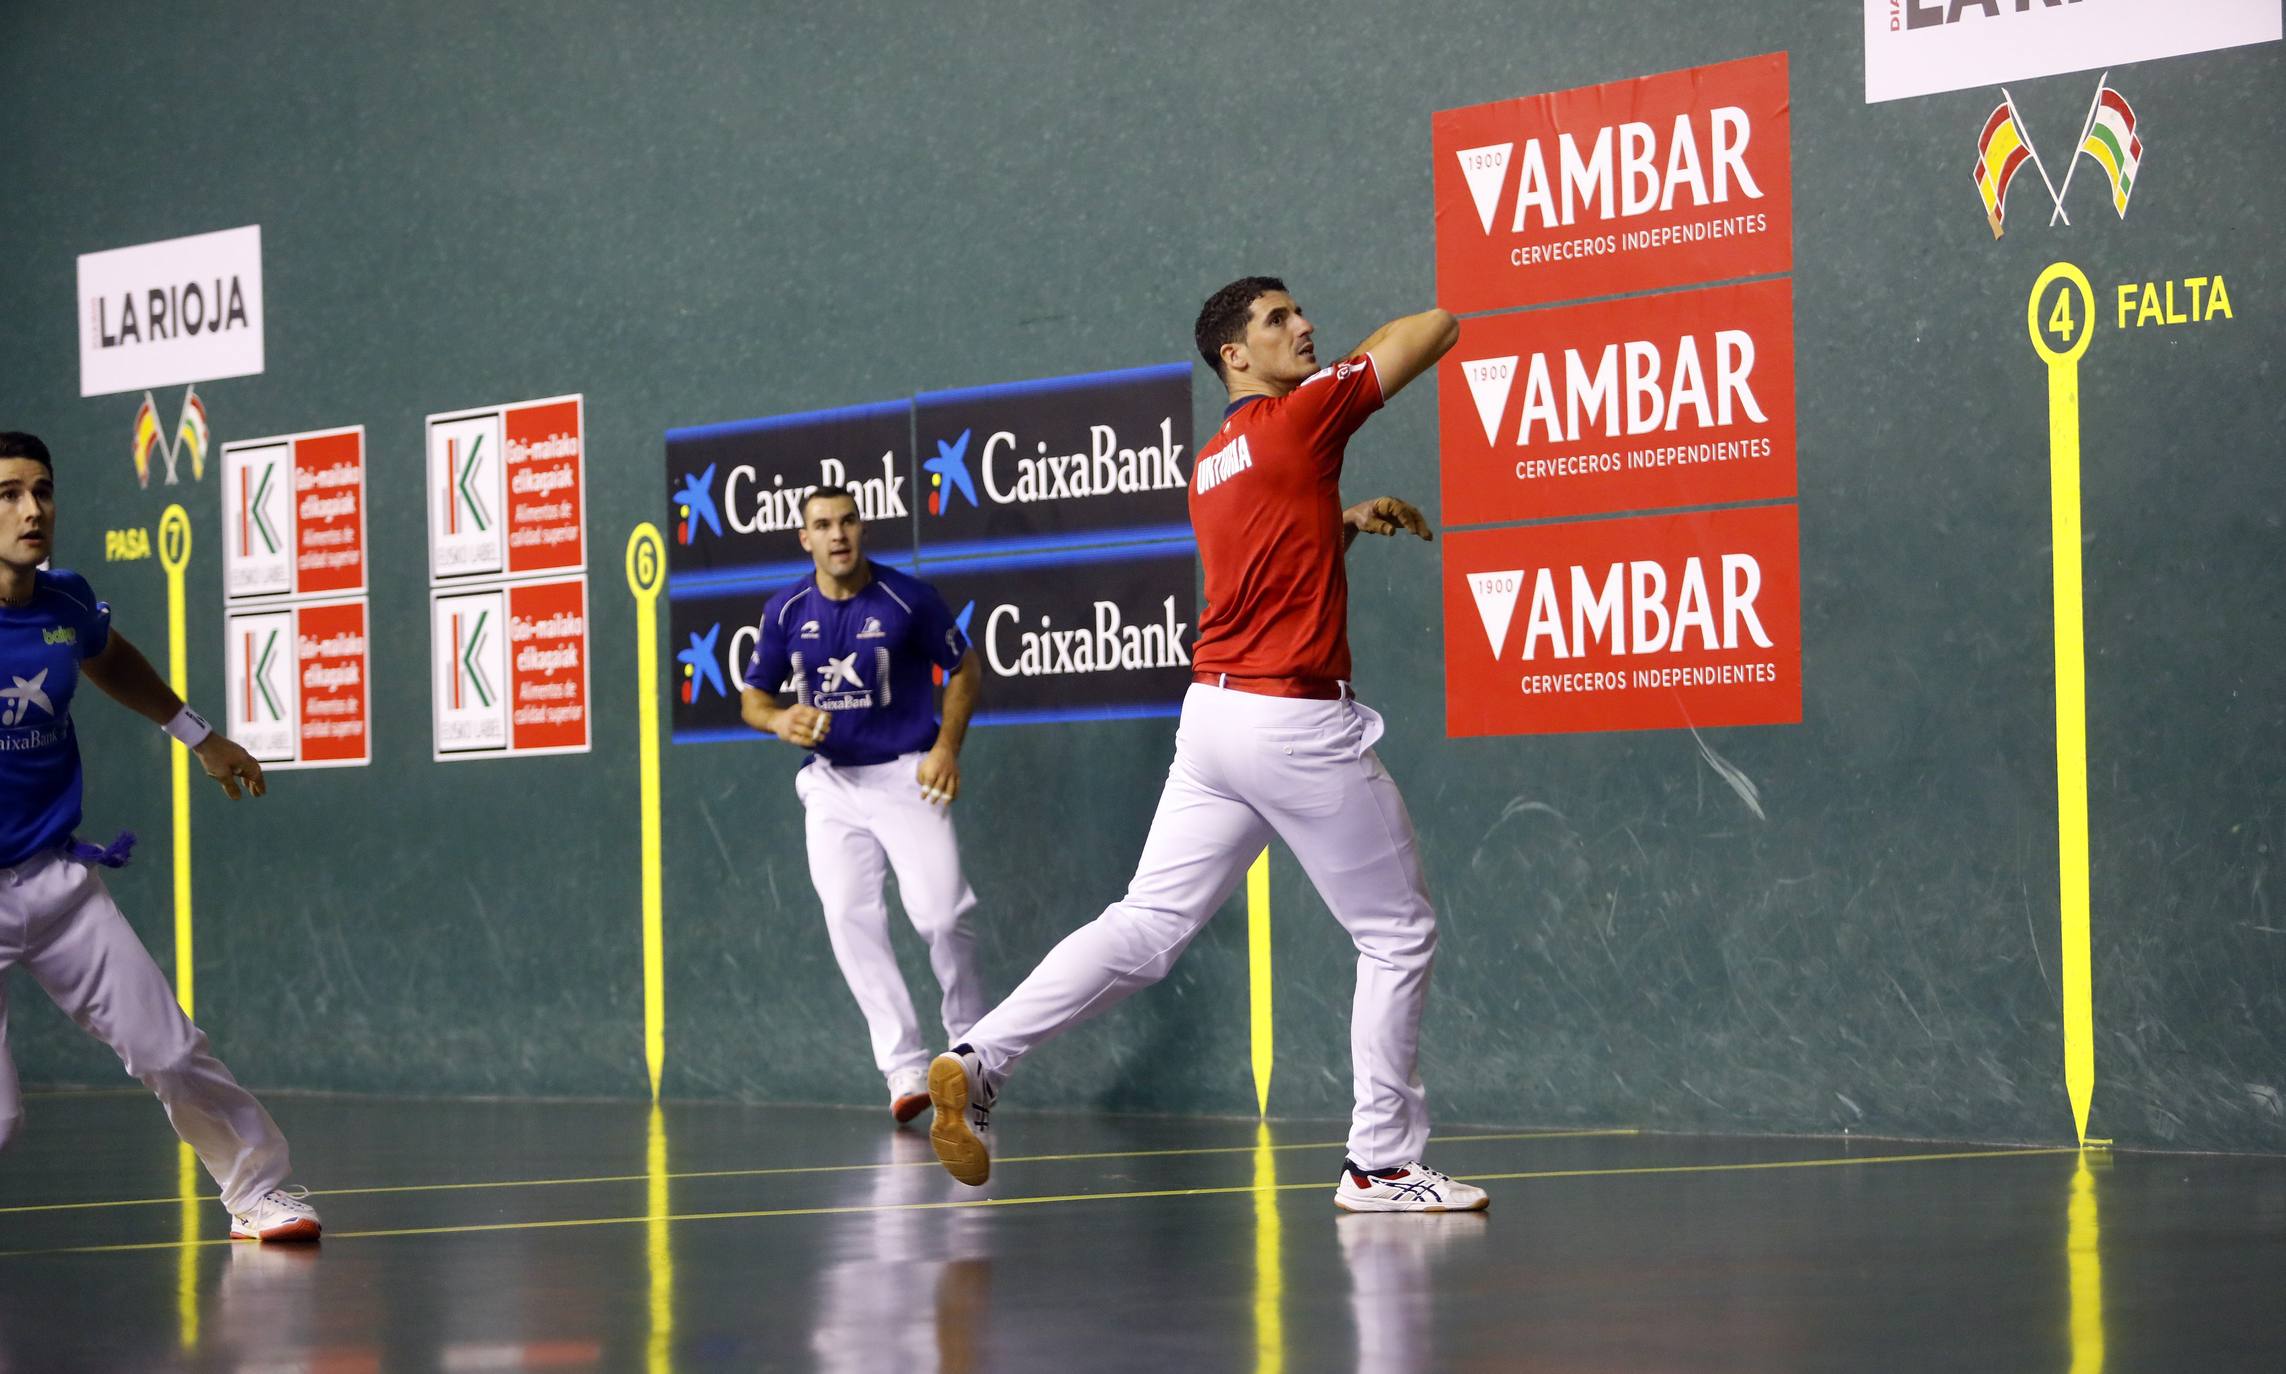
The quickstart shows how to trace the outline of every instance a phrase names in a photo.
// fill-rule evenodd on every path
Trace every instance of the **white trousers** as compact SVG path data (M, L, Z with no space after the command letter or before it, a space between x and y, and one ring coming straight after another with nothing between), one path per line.
M1135 875L1124 898L1063 940L1008 998L976 1024L966 1037L994 1085L1031 1049L1159 979L1226 900L1273 832L1286 843L1358 950L1351 1030L1354 1103L1349 1155L1360 1168L1384 1168L1420 1158L1430 1126L1416 1067L1418 1037L1436 941L1436 923L1417 855L1415 834L1398 789L1370 747L1383 731L1380 716L1351 699L1320 701L1268 697L1194 684L1185 698L1172 767Z
M210 1052L206 1037L181 1011L168 982L117 907L95 868L56 851L0 872L0 1147L4 1147L23 1117L18 1079L6 1045L7 971L20 962L69 1017L116 1052L127 1071L156 1093L178 1135L194 1149L232 1211L240 1211L286 1180L290 1170L288 1144L267 1112Z
M942 995L940 1011L947 1044L960 1040L984 1009L982 986L976 974L975 937L965 917L977 902L960 868L956 835L949 808L923 801L915 774L923 755L913 754L879 765L836 767L819 758L796 773L796 790L805 807L809 870L820 899L831 946L842 973L868 1025L875 1062L883 1074L924 1069L934 1053L923 1040L915 1010L890 942L884 878L893 869L906 915L925 942Z

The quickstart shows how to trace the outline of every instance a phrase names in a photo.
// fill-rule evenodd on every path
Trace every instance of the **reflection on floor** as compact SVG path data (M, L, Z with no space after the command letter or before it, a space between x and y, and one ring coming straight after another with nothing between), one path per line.
M431 1102L279 1097L272 1103L330 1228L320 1250L234 1245L201 1176L186 1201L180 1152L145 1096L38 1096L17 1145L0 1163L0 1374L77 1370L560 1370L1237 1371L1987 1369L2054 1371L2286 1369L2286 1160L2017 1150L1913 1143L1451 1128L1434 1145L1434 1163L1495 1190L1489 1215L1343 1217L1330 1206L1340 1124L1006 1114L992 1187L974 1193L941 1175L919 1130L892 1131L878 1112L701 1105Z

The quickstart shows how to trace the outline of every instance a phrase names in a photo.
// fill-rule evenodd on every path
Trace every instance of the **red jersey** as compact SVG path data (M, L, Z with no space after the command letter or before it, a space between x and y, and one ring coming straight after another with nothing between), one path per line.
M1359 355L1321 370L1283 397L1247 399L1235 404L1196 462L1188 501L1205 574L1205 601L1194 654L1195 670L1236 676L1349 679L1352 663L1346 636L1347 592L1340 483L1347 438L1384 402L1371 357Z

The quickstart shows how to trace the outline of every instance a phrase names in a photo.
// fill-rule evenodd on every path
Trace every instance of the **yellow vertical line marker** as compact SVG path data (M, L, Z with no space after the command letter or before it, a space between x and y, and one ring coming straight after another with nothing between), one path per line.
M649 1374L672 1374L673 1326L674 1267L671 1244L670 1202L667 1136L662 1109L655 1100L650 1110L647 1153L647 1255L649 1279L649 1331L646 1368Z
M665 575L663 540L657 528L645 521L632 530L626 550L626 575L636 603L639 759L643 985L644 989L644 1052L652 1102L659 1102L664 1056L663 900L658 699L657 600Z
M178 1252L178 1336L180 1349L194 1351L199 1342L198 1271L200 1247L199 1213L201 1202L198 1185L200 1170L196 1154L187 1142L178 1142L178 1180L181 1246Z
M1272 956L1270 938L1269 850L1265 848L1254 860L1246 875L1250 987L1250 1032L1252 1075L1258 1102L1258 1115L1265 1117L1273 1066L1274 1033L1273 1020Z
M2086 1147L2079 1154L2068 1205L2067 1224L2071 1359L2070 1374L2101 1374L2105 1360L2105 1335L2101 1283L2098 1202Z
M1284 1343L1282 1311L1282 1242L1275 1154L1267 1121L1259 1122L1254 1163L1254 1206L1256 1225L1256 1290L1255 1294L1256 1374L1282 1374Z
M2072 263L2058 262L2045 269L2035 282L2026 309L2031 342L2048 367L2056 704L2056 739L2061 925L2062 1001L2066 1083L2079 1141L2084 1147L2095 1080L2093 1040L2090 911L2091 878L2086 745L2085 664L2081 513L2081 458L2078 362L2088 349L2095 323L2094 300L2088 277Z
M195 990L191 878L189 752L180 742L168 741L171 777L174 944L176 995L185 1016L194 1016ZM187 700L185 574L192 547L191 525L186 510L178 503L165 509L159 525L159 552L167 583L168 645L168 681L177 696Z

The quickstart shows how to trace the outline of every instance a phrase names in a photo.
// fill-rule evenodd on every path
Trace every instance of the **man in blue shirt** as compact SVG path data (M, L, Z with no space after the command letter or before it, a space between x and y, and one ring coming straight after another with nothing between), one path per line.
M6 1049L7 971L20 962L72 1019L112 1047L128 1071L156 1092L178 1134L191 1145L220 1188L234 1239L316 1240L321 1227L314 1209L283 1189L290 1167L287 1143L268 1114L211 1053L205 1036L182 1012L168 983L117 907L96 870L125 863L131 836L102 848L80 841L82 774L70 708L81 676L185 744L231 799L266 791L260 764L184 705L127 638L110 627L110 611L78 574L41 568L53 553L56 508L52 461L45 444L28 433L0 432L0 1148L23 1120L18 1079Z
M958 753L977 699L981 669L965 635L934 587L862 556L863 520L849 491L826 485L805 496L799 539L816 566L814 575L770 598L742 684L741 716L750 727L814 753L796 775L796 793L805 806L808 861L835 957L869 1027L876 1065L888 1080L892 1114L903 1124L929 1104L926 1069L931 1058L889 940L883 885L886 869L894 868L906 914L925 941L942 992L941 1017L955 1043L985 1008L966 916L976 901L962 873L949 808L959 791ZM947 674L941 723L933 699L932 666Z

